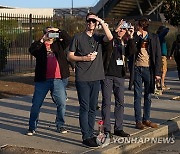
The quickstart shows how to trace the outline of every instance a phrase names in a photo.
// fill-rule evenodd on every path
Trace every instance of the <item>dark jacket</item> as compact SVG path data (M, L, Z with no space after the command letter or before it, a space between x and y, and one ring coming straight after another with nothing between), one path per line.
M174 59L178 62L180 62L180 41L177 41L177 40L173 42L171 50L170 57L174 54Z
M149 41L148 49L148 53L150 57L150 64L151 82L151 93L154 93L155 85L155 76L161 76L161 49L158 36L156 34L150 33L149 32L149 36L148 43ZM132 65L133 65L130 73L134 74L134 68L136 59L138 54L139 54L141 47L141 40L139 36L135 35L133 41L129 42L127 45L127 49L132 48L130 47L136 45L136 50L129 50L130 52L129 51L128 55L133 57L133 61ZM134 76L132 76L130 80L131 86L134 81Z
M45 81L46 79L47 60L47 52L45 44L39 41L36 41L32 43L29 49L29 51L36 59L35 76L35 77L34 81L36 82ZM64 31L61 31L60 34L61 42L59 39L55 40L51 46L52 50L54 53L56 57L59 64L61 75L62 78L66 78L70 76L69 67L65 52L64 50L67 48L71 40L70 36Z
M161 52L162 56L169 56L169 54L167 48L167 44L165 38L165 37L168 33L169 32L169 28L165 28L165 26L162 30L157 32L158 35L161 48Z
M114 43L112 42L116 39L114 37L114 39L107 43L104 43L103 46L103 56L102 54L103 58L104 70L105 74L107 73L109 65L113 51L113 47ZM126 45L125 50L124 56L127 57L128 57L130 53L132 53L135 49L135 44L132 43L135 42L131 39L130 41L129 39L129 44L133 44L129 46L131 46L131 48L127 48L126 44L125 47ZM124 65L122 75L125 76L126 72L125 66Z
M109 41L111 42L104 42L102 48L102 52L103 50L102 54L103 60L104 72L106 75L110 61L113 51L113 42L112 44L113 40Z

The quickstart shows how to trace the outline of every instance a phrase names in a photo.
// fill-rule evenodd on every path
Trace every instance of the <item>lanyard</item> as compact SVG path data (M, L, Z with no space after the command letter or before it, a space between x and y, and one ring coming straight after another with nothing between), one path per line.
M123 54L124 56L125 50L123 42L119 41L121 40L115 39L113 42L113 47L115 48L115 52L114 53L116 58L118 58L122 59Z

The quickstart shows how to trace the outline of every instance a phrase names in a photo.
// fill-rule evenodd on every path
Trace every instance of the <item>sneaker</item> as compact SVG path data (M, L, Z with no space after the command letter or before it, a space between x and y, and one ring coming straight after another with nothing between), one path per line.
M163 87L162 85L162 90L166 91L164 90L170 90L170 87L167 87L165 84Z
M63 127L61 127L57 129L57 132L64 134L66 134L68 131Z
M145 127L142 122L136 122L136 128L139 129L143 130Z
M180 96L176 96L171 99L175 100L180 100Z
M158 125L157 124L150 121L150 120L146 120L142 122L144 125L152 128L158 128Z
M98 143L97 145L96 140L93 136L93 138L89 138L85 140L84 139L82 143L85 145L89 147L98 147Z
M26 135L31 136L33 136L35 134L35 130L28 130L26 134Z
M129 137L131 135L127 133L122 130L114 130L114 135L124 137Z
M162 95L163 90L158 90L156 89L154 93L154 94L158 96L161 95Z
M104 133L105 135L109 134L109 137L112 138L113 138L113 134L109 131L105 131Z

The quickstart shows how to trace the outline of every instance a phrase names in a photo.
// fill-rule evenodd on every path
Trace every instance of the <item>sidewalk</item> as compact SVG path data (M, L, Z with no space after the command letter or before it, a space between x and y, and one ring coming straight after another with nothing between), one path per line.
M104 149L91 149L86 147L82 144L81 135L78 118L78 101L75 87L68 87L68 98L66 110L66 127L70 132L67 134L60 134L56 132L55 121L56 108L54 102L53 104L51 100L50 95L47 96L41 110L37 132L34 136L29 136L23 135L26 133L28 126L29 114L31 103L32 96L18 97L20 96L6 99L0 99L0 146L9 145L20 147L24 147L56 152L63 153L71 153L75 154L84 153L98 153L108 151L108 149L118 146L118 144L113 144L109 146ZM170 99L175 96L180 95L180 83L177 77L177 72L173 71L174 72L168 72L166 83L171 89L163 94L159 99L153 96L152 103L151 116L151 120L163 125L159 128L161 128L167 120L180 116L180 101L172 100ZM146 130L141 131L135 128L134 116L133 103L133 91L128 91L126 88L125 95L125 102L124 125L124 130L132 135L143 134L148 133L154 129L147 128ZM100 110L97 113L96 121L97 120L101 119ZM112 124L114 123L113 112L113 107L112 110ZM100 92L99 101L99 105L101 105L101 94ZM157 129L154 133L159 133L160 130ZM97 131L97 122L95 128ZM126 87L128 83L126 80ZM114 99L112 96L112 102Z

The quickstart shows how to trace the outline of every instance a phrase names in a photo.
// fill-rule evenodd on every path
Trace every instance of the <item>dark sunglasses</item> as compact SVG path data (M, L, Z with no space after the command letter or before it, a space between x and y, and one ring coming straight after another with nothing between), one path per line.
M85 21L89 22L87 23L93 22L91 23L96 23L97 20L95 19L91 19L91 18Z
M128 30L125 28L119 28L122 30Z

